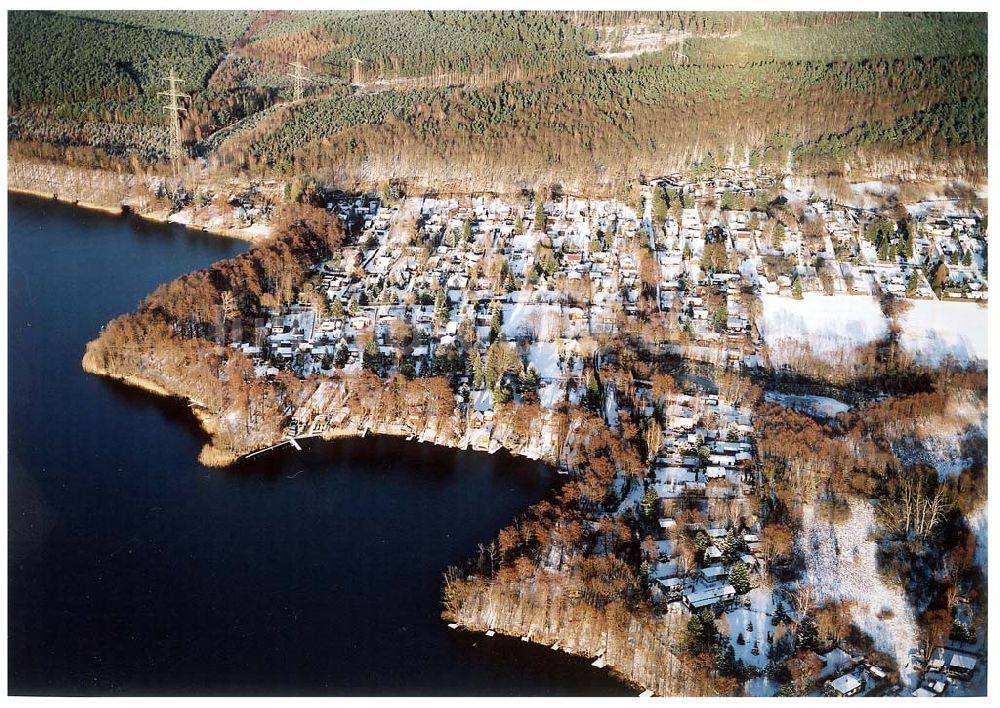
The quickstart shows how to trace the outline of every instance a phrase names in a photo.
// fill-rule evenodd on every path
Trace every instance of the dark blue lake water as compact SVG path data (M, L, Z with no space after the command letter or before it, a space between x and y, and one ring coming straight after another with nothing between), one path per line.
M9 691L14 694L392 695L634 695L634 691L585 661L520 641L449 630L439 618L440 575L449 564L459 564L555 483L553 474L538 463L375 438L308 445L303 452L281 451L223 471L202 468L195 459L204 439L185 406L83 373L80 364L85 345L108 319L134 308L157 284L243 251L247 244L124 216L116 217L28 197L9 195L9 546Z

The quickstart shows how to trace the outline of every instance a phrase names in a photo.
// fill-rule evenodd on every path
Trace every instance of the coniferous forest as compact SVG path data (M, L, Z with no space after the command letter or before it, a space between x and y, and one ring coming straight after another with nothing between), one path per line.
M11 155L106 167L116 162L154 172L169 155L170 127L159 94L171 69L182 80L185 159L201 158L221 173L419 181L497 180L511 185L542 178L582 187L606 186L692 166L739 162L818 173L879 171L886 163L917 175L978 179L986 173L986 16L913 13L490 12L256 12L12 12L8 100ZM295 102L289 62L307 66L303 97Z

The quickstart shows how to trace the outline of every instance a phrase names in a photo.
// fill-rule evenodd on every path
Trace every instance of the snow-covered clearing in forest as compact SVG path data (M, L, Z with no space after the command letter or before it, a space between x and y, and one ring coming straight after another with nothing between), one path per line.
M839 414L851 410L851 405L836 399L822 396L808 395L784 394L768 390L765 394L765 400L775 402L781 405L807 414L830 419L834 418Z
M911 433L896 436L892 443L892 451L906 464L924 463L935 468L942 479L960 473L973 462L972 453L963 443L977 437L986 438L988 425L988 415L985 402L970 392L954 392L943 410L927 411L925 416L916 420Z
M967 521L971 530L975 532L977 540L975 559L976 563L982 567L985 573L988 569L988 531L987 504L982 503L976 511L967 516Z
M988 352L987 321L987 308L973 302L956 302L924 300L911 300L909 308L901 318L902 332L900 342L903 348L913 354L919 362L935 366L949 353L962 363L978 360L986 361Z
M808 504L803 507L803 531L797 540L807 564L804 582L812 586L817 602L852 600L855 604L853 612L854 621L863 632L871 636L879 650L895 657L901 677L909 684L916 675L909 657L918 648L917 628L913 610L901 589L886 585L879 574L876 561L877 544L869 537L875 526L874 509L869 503L852 500L850 520L834 525L816 520L813 505ZM892 613L880 620L877 615L885 610Z
M831 296L807 292L801 300L775 295L762 294L762 314L758 321L758 326L771 354L771 363L776 366L787 362L783 352L798 352L805 345L815 354L820 355L867 344L885 336L888 331L888 322L876 301L868 296L835 295Z

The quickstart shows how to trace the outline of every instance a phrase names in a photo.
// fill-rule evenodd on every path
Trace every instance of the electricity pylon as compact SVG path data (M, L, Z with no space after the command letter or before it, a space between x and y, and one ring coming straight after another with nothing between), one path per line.
M363 64L362 60L356 57L351 57L352 65L352 84L360 85L362 83L363 75Z
M682 37L680 44L679 49L672 52L672 56L675 65L689 62L689 57L684 53L685 41Z
M295 62L290 62L289 66L293 68L293 72L287 75L293 79L294 93L294 102L301 100L303 93L303 83L313 80L303 74L307 67L300 63L298 54Z
M161 79L169 83L169 90L157 94L169 98L168 104L164 108L172 117L172 135L171 158L176 161L182 154L182 144L181 113L187 109L180 105L179 100L191 97L179 91L182 81L176 76L172 68L169 76Z

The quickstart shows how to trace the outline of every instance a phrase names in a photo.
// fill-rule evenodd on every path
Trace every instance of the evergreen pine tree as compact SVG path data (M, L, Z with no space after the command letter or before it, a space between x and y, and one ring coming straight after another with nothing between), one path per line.
M377 374L379 373L379 353L374 339L371 339L365 347L363 354L363 367L370 372Z
M588 379L587 389L583 398L584 406L593 413L600 413L601 401L600 387L596 377L592 376Z
M468 363L472 380L472 386L474 390L478 390L484 387L485 383L485 368L479 349L474 347L468 357Z
M780 623L786 621L788 617L786 612L781 601L779 601L776 606L774 613L772 617L772 625L776 626Z
M652 214L654 223L661 225L665 222L669 207L669 199L666 193L662 187L657 186L652 189Z
M725 665L728 674L738 674L739 670L739 666L736 659L735 650L731 644L727 642L726 644L725 657Z
M538 231L544 231L546 222L546 219L543 202L539 201L536 206L534 220L534 229Z
M641 502L641 509L644 516L650 519L654 518L658 515L660 504L659 496L654 486L650 485L646 489Z
M335 353L334 365L338 368L343 368L348 363L349 357L349 351L345 343L342 339Z
M511 270L507 267L506 274L504 280L504 287L507 292L513 292L517 290L517 286L516 281Z
M503 320L503 311L501 303L497 300L493 300L490 305L491 316L490 331L490 343L494 342L498 337L502 330Z
M519 389L521 393L522 400L526 402L537 402L538 398L538 392L541 386L541 380L537 370L533 364L529 364L519 383Z
M797 647L804 649L810 649L815 650L819 642L818 629L814 621L809 616L805 616L799 625L797 636Z
M737 551L737 543L735 535L732 529L730 529L727 534L717 545L724 555L730 556Z
M779 220L775 225L772 237L772 245L777 250L782 250L786 233L784 225Z
M747 566L741 561L736 562L730 571L729 580L738 595L746 594L751 588L749 573Z
M435 320L439 327L443 327L446 325L449 319L449 309L448 298L446 293L443 289L438 292L435 303Z
M792 295L794 299L803 299L803 292L800 280L796 279L792 286Z
M720 305L716 310L713 316L713 326L716 332L723 333L727 331L728 313L726 305Z

